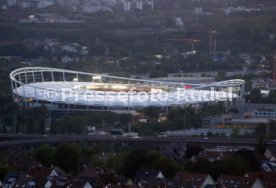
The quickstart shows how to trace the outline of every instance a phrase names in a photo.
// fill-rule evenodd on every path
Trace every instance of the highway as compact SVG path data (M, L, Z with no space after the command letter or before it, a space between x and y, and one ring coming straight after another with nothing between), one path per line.
M141 137L137 138L125 137L100 136L71 135L0 135L0 148L3 148L17 146L28 146L44 144L56 144L70 142L82 142L93 143L97 142L108 143L112 142L117 143L131 143L154 144L168 144L172 142L176 142L185 143L206 145L221 146L255 146L259 142L254 139L247 139L215 138L211 138L207 139L205 138L183 137L158 137L154 136L150 137ZM268 145L276 145L276 142L272 140L266 140Z

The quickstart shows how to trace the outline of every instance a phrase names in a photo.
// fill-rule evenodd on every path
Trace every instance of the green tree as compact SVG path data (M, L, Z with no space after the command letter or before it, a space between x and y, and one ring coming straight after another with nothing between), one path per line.
M155 107L151 106L152 107L148 107L144 109L144 112L147 117L152 118L158 118L160 113L160 108Z
M252 171L257 171L261 170L261 162L256 152L251 150L243 149L244 150L240 150L235 153L234 156L238 156L245 160L246 162L247 160L247 164L245 161L244 164L246 164L248 169L247 171L251 170Z
M254 131L254 134L256 138L265 138L266 136L266 127L267 125L263 123L259 123L261 124L258 124Z
M263 137L260 137L258 141L258 143L256 147L257 147L257 151L262 155L264 154L267 148L267 144Z
M100 167L105 167L104 161L101 159L100 160L100 156L95 154L93 155L91 155L89 159L89 161L93 166Z
M48 166L56 164L55 163L55 149L50 147L49 145L45 144L42 145L34 150L33 155L35 159L41 162L44 166Z
M256 103L261 102L262 99L261 92L259 89L253 89L253 91L252 89L250 93L248 97L247 95L247 100L251 102L252 103Z
M18 119L19 114L21 109L19 105L16 103L8 103L8 104L4 106L1 110L1 114L0 116L2 120L4 132L5 131L8 129L13 131L11 132L18 132L15 129L17 124L19 124Z
M70 173L76 174L77 173L80 162L80 156L81 152L79 147L75 144L60 144L56 149L55 156L56 164L67 172Z
M271 120L268 125L269 135L271 138L276 138L276 121Z
M239 128L233 128L231 135L231 137L235 138L239 138L240 136L240 132Z
M189 160L185 165L185 169L190 172L203 173L208 173L209 167L210 169L211 164L207 158L204 158L200 157L195 161L193 161Z
M276 102L276 92L273 90L269 92L268 98L268 102L272 104L275 104Z
M85 129L87 124L86 119L80 116L63 116L63 117L59 123L61 124L61 129L63 129L65 128L66 133L73 134L80 134L85 133ZM63 130L59 130L62 132L63 132Z
M182 165L175 161L164 157L160 157L159 160L158 160L153 164L153 168L161 170L165 177L168 178L173 178L177 172L182 172L184 171L184 167Z
M4 180L4 179L9 172L11 172L11 169L8 167L0 167L0 180Z
M238 156L233 156L235 157L225 158L223 159L224 163L223 172L222 172L223 174L240 175L244 175L249 169L249 163L245 160L242 158Z
M150 78L154 78L167 77L168 75L166 72L162 71L153 71L151 72L150 72L149 76Z
M150 154L145 150L135 150L130 152L125 161L124 168L122 169L122 173L125 175L132 177L133 177L135 173L139 168L150 164L158 158L159 157L155 154Z

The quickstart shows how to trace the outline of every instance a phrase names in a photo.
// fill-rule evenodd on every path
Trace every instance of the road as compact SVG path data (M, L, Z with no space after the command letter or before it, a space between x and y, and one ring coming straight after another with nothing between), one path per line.
M119 142L130 143L156 144L168 144L172 142L178 142L185 143L198 144L218 146L226 145L233 146L255 146L259 142L254 139L237 139L223 138L225 139L219 138L209 138L209 139L189 137L162 137L164 138L156 137L144 137L138 138L122 137L100 136L95 136L73 135L57 135L53 136L41 135L13 135L12 137L8 137L12 135L5 135L5 137L10 139L0 142L0 148L10 147L15 146L24 146L24 145L28 146L32 145L49 144L56 144L68 142L100 142L107 143L114 142L121 143ZM266 140L268 145L276 145L276 142L272 140ZM3 141L3 135L0 135Z

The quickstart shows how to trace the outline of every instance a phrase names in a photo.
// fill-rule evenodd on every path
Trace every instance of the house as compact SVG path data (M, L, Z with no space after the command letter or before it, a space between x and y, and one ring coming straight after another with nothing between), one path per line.
M267 148L264 154L264 155L268 160L275 161L276 159L276 148L274 147L270 147L272 148Z
M112 187L125 188L139 188L139 186L134 183L130 178L128 178L121 176L116 176L116 180L117 184L115 186L114 184L110 186L110 187L114 188Z
M33 177L36 182L38 187L42 187L48 183L48 181L53 179L60 178L66 179L67 176L60 168L56 167L34 167L36 168L32 168L28 169L28 172L27 172L30 177Z
M27 188L36 188L37 186L35 180L31 177L29 177L29 176L25 174L22 174L18 176L13 185L11 188L20 188L18 187Z
M123 176L116 176L115 179L116 177L116 182L118 183L114 184L110 184L105 186L105 188L139 188L139 186L135 184L132 180Z
M174 183L183 183L183 185L180 185L180 184L175 187L181 187L189 185L187 186L189 187L204 188L208 186L209 187L215 187L216 184L212 177L208 174L194 173L180 173L180 172L176 174L173 180L174 180Z
M27 174L21 173L8 173L3 182L2 184L0 181L0 187L5 188L20 188L18 187L27 188L37 188L35 180L31 177L30 178Z
M153 169L141 168L139 169L138 169L134 177L134 182L140 186L138 187L144 187L146 185L154 185L158 184L159 186L164 183L165 179L165 178L162 172L159 170Z
M241 176L225 175L221 175L218 179L217 181L218 187L225 188L263 188L265 187L261 180L257 177L249 176L251 177Z
M92 188L92 185L87 181L86 181L79 179L75 179L71 180L68 182L67 187L78 188Z
M5 188L10 188L15 184L16 180L19 175L19 173L8 173L5 178L2 184L3 184L2 187Z
M65 188L67 184L68 180L68 178L66 177L53 177L49 179L48 178L44 185L44 188L53 188L57 187L62 188L64 187ZM42 187L41 184L40 187Z
M199 155L201 157L206 158L211 162L216 161L214 160L219 160L224 156L222 152L212 151L205 150L205 151L200 152Z
M56 177L49 180L45 183L44 188L92 188L92 186L89 182L89 181L81 179L77 177L65 178Z
M83 167L83 168L79 173L79 177L83 179L89 180L91 182L95 182L99 177L99 170L97 168L86 166L87 167Z
M47 188L54 188L58 187L63 188L92 188L92 185L89 183L90 182L76 177L72 177L70 178L54 178L50 180L47 181L44 187Z
M39 167L35 168L31 168L28 170L28 174L31 176L37 178L35 177L42 178L40 177L44 178L57 177L66 176L66 174L58 167Z
M276 172L252 172L248 173L244 176L251 177L259 178L264 185L264 187L276 187Z
M272 171L276 172L276 161L264 161L261 166L262 166L262 169L266 172L274 172Z

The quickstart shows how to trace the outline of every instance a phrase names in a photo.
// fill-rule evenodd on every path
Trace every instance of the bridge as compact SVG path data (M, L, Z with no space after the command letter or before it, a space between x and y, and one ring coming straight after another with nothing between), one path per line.
M136 144L157 145L165 145L174 142L192 144L196 144L206 146L249 146L253 147L258 144L258 140L252 139L241 139L219 138L211 138L207 139L203 138L185 137L158 137L154 136L148 137L140 137L136 138L126 137L99 136L74 135L48 135L0 135L0 148L5 148L19 146L34 146L44 144L50 144L73 143L82 143L80 142L89 143L104 143L108 144L112 142L115 143L132 143ZM266 140L267 145L276 145L276 141L272 140Z

